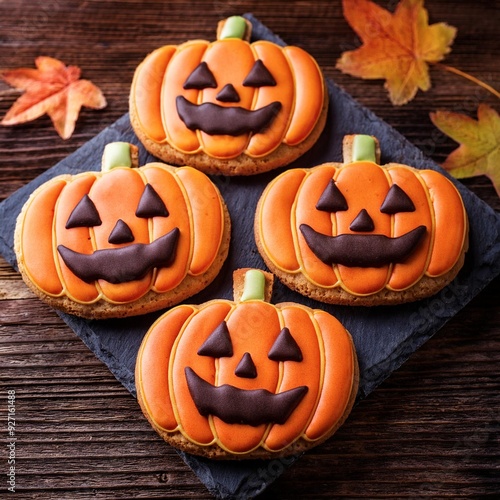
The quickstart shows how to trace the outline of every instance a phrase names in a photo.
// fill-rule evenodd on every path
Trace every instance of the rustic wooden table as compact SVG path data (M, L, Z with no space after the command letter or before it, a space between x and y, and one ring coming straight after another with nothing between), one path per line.
M6 197L75 150L127 112L129 84L135 67L149 51L166 43L177 43L194 38L213 39L216 21L231 14L251 12L288 43L301 46L314 55L327 76L331 78L438 162L457 146L451 140L437 133L427 113L440 108L474 114L479 103L487 103L500 110L498 99L464 79L436 68L431 69L433 88L403 107L392 107L380 81L363 81L340 73L334 65L341 52L360 43L343 18L340 1L205 1L17 0L1 0L0 5L0 68L32 67L35 56L48 55L82 67L83 75L101 87L109 102L103 111L83 111L72 138L64 142L56 135L48 116L15 128L0 127L0 200ZM500 492L500 279L496 279L371 395L354 409L348 421L333 438L305 455L267 490L261 498L402 498L477 497ZM3 444L0 453L0 492L6 492L9 453L7 425L8 391L15 391L16 491L20 498L210 498L206 489L172 449L153 432L134 399L50 308L44 305L27 291L18 274L0 257L0 436ZM430 22L445 21L458 28L458 35L446 62L500 88L499 41L500 5L498 1L475 1L427 0ZM486 177L464 181L467 186L496 210L500 210L500 200ZM0 118L20 94L0 83ZM393 9L397 1L379 2L381 6Z

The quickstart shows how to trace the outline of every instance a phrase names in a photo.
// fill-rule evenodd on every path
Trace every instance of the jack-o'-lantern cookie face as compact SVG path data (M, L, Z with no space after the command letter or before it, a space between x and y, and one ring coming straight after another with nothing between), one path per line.
M205 172L228 175L251 174L268 170L288 163L302 154L312 146L324 127L328 99L322 74L313 58L299 47L282 47L267 41L249 42L245 39L252 26L246 20L236 16L222 23L217 41L192 40L178 46L165 46L151 53L137 69L133 80L130 98L131 123L141 142L155 155L173 164L188 164Z
M184 90L195 89L200 91L205 90L204 101L200 104L189 101L182 94L176 98L176 108L179 116L189 130L198 130L212 136L226 135L231 136L239 136L251 133L258 133L267 129L278 116L282 106L281 102L276 100L262 107L255 109L244 107L239 104L242 100L239 93L231 82L219 85L215 77L208 66L207 62L201 62L188 77L183 86ZM242 86L256 89L264 87L276 87L276 81L259 58L255 62L246 78L241 82ZM207 89L216 89L215 97L211 97ZM228 60L227 64L233 67L232 62Z
M334 317L324 312L293 303L273 305L263 299L269 299L272 275L255 270L235 271L235 301L213 300L200 306L182 305L168 311L151 327L142 342L136 365L136 384L138 399L144 413L157 432L168 442L188 452L215 458L249 458L278 456L296 453L316 445L331 436L348 415L357 391L358 375L356 356L350 335Z
M20 270L27 284L42 298L57 308L86 317L110 317L139 314L177 303L205 286L215 277L227 253L229 229L227 210L217 189L205 175L189 167L177 168L154 162L139 168L132 168L131 152L137 153L136 148L126 143L112 143L106 149L102 172L85 172L72 176L59 176L44 184L34 192L23 209L16 228L16 251Z
M328 163L314 168L289 170L270 183L260 200L255 221L255 235L259 249L268 266L290 287L324 302L359 305L400 303L419 299L436 293L455 277L462 265L467 244L467 216L459 193L452 183L443 175L431 170L418 170L402 164L378 165L375 161L375 141L369 136L349 136L345 142L345 154L355 154L354 160L341 164ZM360 150L368 151L368 156L357 155Z
M255 427L260 425L273 423L284 424L308 391L308 385L302 385L283 392L273 393L266 389L248 389L242 388L237 385L225 384L217 386L199 376L194 368L186 367L185 372L188 388L194 403L200 414L204 416L212 415L229 424L241 424ZM233 347L233 341L226 322L224 319L214 330L196 353L201 356L207 356L215 359L227 357L232 358L235 351L239 352L238 346ZM274 361L293 361L300 364L303 360L302 352L287 327L283 327L267 354L267 359ZM258 370L252 355L249 351L245 351L238 361L238 355L234 358L237 362L234 372L235 377L242 379L255 379L259 376L260 366ZM240 340L239 335L235 333L234 338L236 343ZM254 357L258 357L262 353L257 353ZM239 383L237 378L234 383Z
M85 282L90 283L100 280L112 284L126 283L141 280L154 268L166 268L174 263L180 231L178 227L174 227L165 234L152 241L144 242L136 242L136 236L131 228L132 224L137 227L137 221L126 223L123 218L112 219L107 223L102 221L98 210L89 195L85 194L70 214L64 228L68 231L75 228L85 228L92 229L96 240L96 247L99 241L104 246L88 253L72 249L62 244L57 244L57 251L63 262L73 274ZM149 182L140 197L134 217L146 220L158 217L166 218L170 216L164 202ZM118 175L117 170L92 184L93 195L101 202L103 218L108 215L109 197L101 198L99 191L108 192L110 186L101 184L115 184L114 189L118 187L117 177L123 177L124 187L129 187L134 178L127 178L132 171L126 169ZM118 206L124 217L127 212L123 205L128 205L128 200L122 197ZM106 248L106 232L108 232L107 242L110 248Z
M339 264L348 267L380 267L384 265L394 264L405 261L418 247L420 243L425 237L428 228L424 225L419 225L398 236L390 236L376 232L375 218L378 227L390 224L392 215L404 212L415 212L415 205L401 187L396 184L392 184L380 207L375 209L372 217L366 208L350 210L348 203L336 183L331 179L327 185L316 205L316 210L323 211L336 216L341 212L347 212L342 215L345 227L349 221L349 214L355 214L348 226L348 232L343 232L339 223L336 237L318 232L306 223L301 224L299 228L307 244L313 253L323 262L329 265ZM369 165L359 164L359 172L355 173L358 185L369 185L373 177L368 173ZM364 200L370 199L370 193L365 193ZM354 201L353 204L360 205Z

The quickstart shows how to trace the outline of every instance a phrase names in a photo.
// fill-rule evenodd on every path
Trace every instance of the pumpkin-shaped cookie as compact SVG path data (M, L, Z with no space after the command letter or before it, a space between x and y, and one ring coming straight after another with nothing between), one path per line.
M111 143L105 149L102 171L58 176L36 189L26 203L17 221L15 243L18 266L26 283L36 294L51 305L67 312L90 318L120 317L140 314L175 304L207 286L217 275L227 255L229 243L230 223L226 207L215 185L202 173L189 167L176 168L160 163L151 163L139 168L131 168L137 159L137 148L127 143Z
M302 49L292 46L283 47L268 41L247 42L252 25L242 17L235 16L219 24L219 37L216 41L194 40L178 45L166 45L149 54L136 70L131 88L130 101L131 122L138 137L150 152L169 163L193 166L207 173L230 175L245 175L266 171L286 164L301 155L312 146L323 129L326 118L328 99L322 74L315 60Z
M344 142L345 164L329 163L309 169L291 169L274 179L266 188L259 202L255 222L255 236L260 253L271 270L289 287L323 302L340 304L367 305L404 303L433 295L451 281L462 267L468 242L468 222L461 196L451 181L434 170L419 170L405 165L392 163L381 166L376 163L375 140L368 136L348 136Z
M358 370L356 356L351 337L338 320L324 311L316 310L294 303L269 304L273 275L256 270L240 270L235 272L235 301L213 300L199 306L181 305L168 311L155 322L144 337L136 362L136 385L138 400L144 413L154 428L165 440L184 451L213 458L247 458L281 456L302 451L327 439L343 423L351 408L358 388Z

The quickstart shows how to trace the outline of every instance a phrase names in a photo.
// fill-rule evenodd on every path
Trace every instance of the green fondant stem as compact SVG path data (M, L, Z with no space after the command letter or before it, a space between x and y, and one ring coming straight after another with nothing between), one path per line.
M260 271L255 269L251 269L246 272L244 280L244 286L243 293L240 300L242 301L255 300L265 300L265 275Z
M115 142L105 145L102 161L102 171L107 171L119 166L124 167L132 167L131 145L126 142Z
M368 135L354 135L352 161L370 161L376 163L376 143L374 138Z
M235 38L243 39L244 37L247 25L245 19L240 16L232 16L227 18L223 26L218 39Z

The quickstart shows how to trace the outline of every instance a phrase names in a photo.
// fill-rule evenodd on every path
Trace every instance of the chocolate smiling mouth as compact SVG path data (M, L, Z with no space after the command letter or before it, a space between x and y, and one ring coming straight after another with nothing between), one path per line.
M308 391L308 386L302 386L276 394L270 392L264 389L250 390L245 390L226 384L217 387L207 382L197 375L192 368L186 367L185 374L191 396L200 414L204 416L213 415L230 424L241 424L255 426L271 423L284 424Z
M269 126L275 118L281 109L281 103L276 101L256 110L250 110L237 106L225 107L212 103L205 103L198 105L192 103L182 96L177 96L176 101L177 111L179 116L185 124L190 130L200 130L210 135L225 135L236 136L250 132L257 133L263 130Z
M323 262L329 265L339 264L351 267L381 267L388 264L402 262L412 253L426 232L426 227L422 225L401 236L393 238L382 235L343 234L336 236L330 236L319 233L306 224L300 224L300 230L312 252Z
M174 228L170 232L148 244L137 243L119 248L97 250L90 254L83 254L72 250L62 245L57 246L58 251L67 267L78 277L88 283L101 279L113 284L128 282L143 278L154 267L168 267L174 261L177 244L180 232L178 228Z

